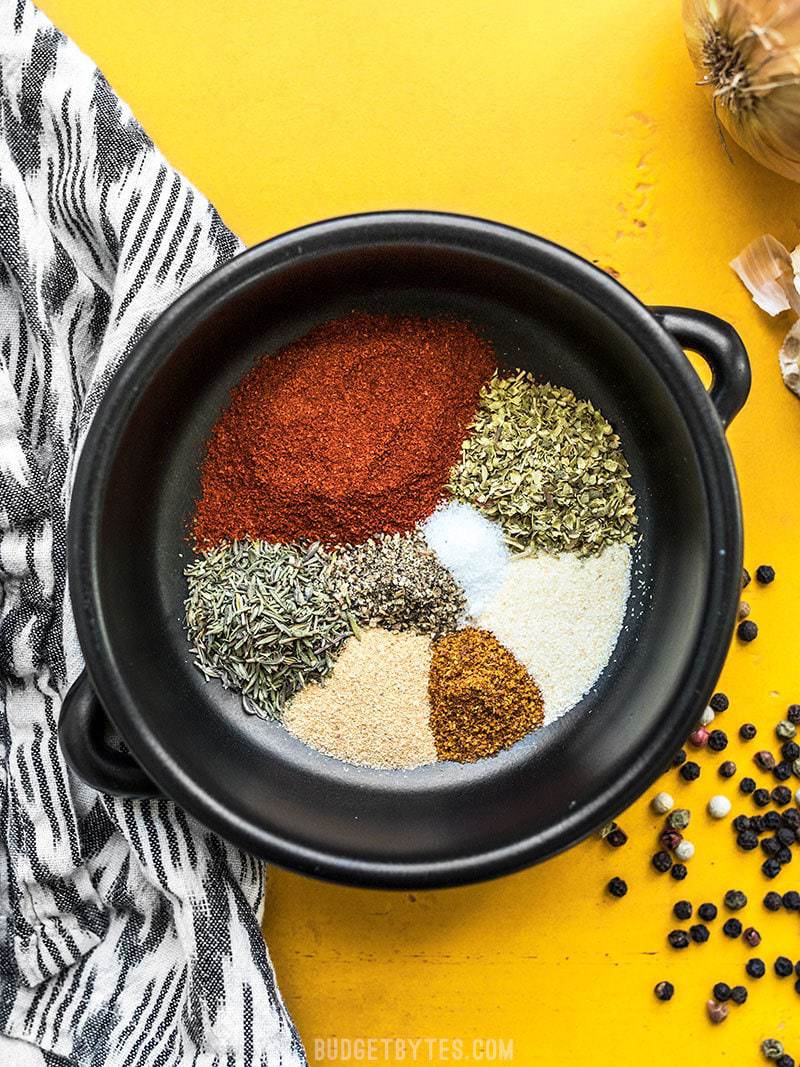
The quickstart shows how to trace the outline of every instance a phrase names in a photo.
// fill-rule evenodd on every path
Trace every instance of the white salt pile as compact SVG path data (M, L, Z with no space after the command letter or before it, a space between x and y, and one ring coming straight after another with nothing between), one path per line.
M509 560L509 553L500 527L467 503L451 502L439 507L421 527L425 539L442 564L450 571L465 593L469 615L476 616L486 609L491 601L501 590Z
M595 683L611 657L621 629L630 588L631 552L625 544L612 544L596 556L582 558L574 554L517 556L508 563L502 587L479 616L478 624L493 633L528 670L543 694L546 726L576 705Z

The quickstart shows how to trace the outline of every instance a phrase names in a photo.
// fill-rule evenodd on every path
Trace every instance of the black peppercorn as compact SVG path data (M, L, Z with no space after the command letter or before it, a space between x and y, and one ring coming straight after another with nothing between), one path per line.
M693 915L693 907L690 901L684 900L680 900L674 904L673 909L672 908L675 917L682 921L688 920Z
M677 881L681 881L685 879L688 873L687 867L681 863L675 863L670 870L671 877Z
M776 838L768 838L761 841L761 848L765 855L770 856L776 856L782 845Z
M737 837L737 846L744 851L750 851L755 849L758 847L759 841L758 837L753 831L742 831Z
M716 1000L720 1002L728 1001L731 995L731 988L726 982L717 982L713 988L713 995Z
M736 632L739 639L743 642L748 643L753 641L758 636L758 627L756 623L748 618L738 624Z
M741 588L744 589L750 584L751 578L749 571L743 567L742 574Z
M800 994L800 978L797 978L799 979L795 982L794 987L796 993Z
M800 704L793 704L788 707L786 716L788 720L796 725L800 725Z
M668 981L660 981L654 988L654 992L657 999L664 1002L671 1000L675 992L673 984Z
M784 786L776 786L771 792L771 797L774 803L780 807L784 807L788 805L792 798L791 788Z
M753 796L753 800L756 805L760 807L766 806L770 801L770 796L769 791L763 788L759 788L754 791Z
M800 911L800 894L796 891L789 891L784 893L782 899L783 906L788 910L793 911Z
M608 891L613 897L621 898L625 896L628 890L627 883L622 879L618 877L613 877L609 882L607 887Z
M709 733L707 741L707 745L710 750L717 752L723 751L728 746L728 738L726 733L718 728Z
M695 781L700 777L701 769L699 765L696 762L687 760L679 769L679 773L684 780L689 781Z
M790 1055L784 1052L775 1062L775 1067L795 1067L795 1059Z
M752 978L757 979L762 978L766 971L764 961L758 958L753 958L748 960L745 966L746 973Z
M796 808L791 808L781 813L781 820L784 825L793 829L800 827L800 811Z
M705 922L713 921L717 917L718 911L716 906L712 903L702 903L698 909L698 916Z
M762 863L761 869L764 876L771 879L777 876L780 872L781 868L781 864L775 857L771 857Z
M740 910L747 905L747 898L744 892L740 890L728 890L725 894L724 899L724 903L727 908L734 911Z
M774 965L775 974L782 978L791 976L794 970L794 966L791 960L783 955L776 958Z
M783 760L781 762L777 763L773 770L773 775L778 781L785 782L792 776L792 765L789 761Z
M687 758L686 752L684 749L680 749L677 754L673 758L673 765L677 767L681 766L685 762Z
M750 777L745 777L740 780L739 787L740 790L743 794L748 795L753 793L756 787L756 782Z
M775 856L775 858L781 866L786 865L792 861L792 855L791 850L784 846L781 846Z
M795 838L794 831L790 828L782 825L777 831L775 836L781 845L788 847L794 844Z
M735 817L732 822L733 829L739 832L751 829L751 819L747 815L741 814Z
M756 570L755 575L757 582L763 585L771 584L775 578L775 570L769 565L760 565Z
M763 900L764 906L770 911L775 912L780 910L783 905L783 900L780 894L771 890L765 896Z
M616 848L620 847L626 843L628 839L626 833L621 828L617 827L606 836L605 841L612 847Z
M725 935L731 938L738 938L742 932L742 924L737 918L729 918L724 924L722 928Z
M761 750L755 754L754 760L761 769L765 771L772 771L776 765L776 761L774 755L770 752L766 750Z
M751 829L758 834L763 833L766 827L765 821L765 816L758 814L751 816Z
M668 941L671 946L676 949L683 949L689 946L690 940L689 935L683 930L672 930L668 935Z
M735 1004L740 1005L744 1004L746 1002L748 995L747 989L743 985L738 985L731 988L731 999Z
M755 725L751 723L743 723L739 729L739 734L742 740L748 741L754 739L757 734L757 729Z
M691 938L695 943L700 944L707 942L709 940L710 934L708 927L701 923L692 925L689 930Z
M748 946L752 948L758 947L761 942L761 934L753 927L748 927L743 932L742 938Z
M716 692L711 698L709 705L716 713L725 712L729 707L729 699L724 692Z
M718 772L722 778L728 779L734 776L737 770L736 765L733 761L728 760L719 765Z
M666 851L659 851L652 856L651 862L654 868L661 873L664 873L670 869L672 865L672 859Z
M786 741L781 747L781 753L785 761L792 762L800 756L800 744L794 741Z
M782 824L781 814L776 811L768 811L761 818L763 822L763 826L768 829L773 830L779 829Z

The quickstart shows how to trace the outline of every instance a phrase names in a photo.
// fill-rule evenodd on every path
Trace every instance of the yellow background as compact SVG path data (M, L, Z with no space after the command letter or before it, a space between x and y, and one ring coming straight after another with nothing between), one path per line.
M682 38L678 0L583 0L546 4L536 0L106 0L43 0L44 10L96 60L169 158L215 202L229 226L249 243L317 218L366 209L408 206L446 209L493 217L549 236L608 268L645 301L693 305L718 313L736 324L748 344L755 372L752 399L729 433L744 492L748 566L770 561L779 573L772 588L747 590L762 634L752 646L732 650L721 684L733 699L722 725L732 733L750 718L767 734L789 700L800 701L800 556L800 403L780 383L776 353L788 321L769 322L753 305L726 264L747 241L767 230L792 245L800 238L799 188L764 171L732 146L733 166L724 156L707 101L694 81ZM272 870L264 926L283 992L313 1058L315 1037L375 1035L514 1038L517 1064L758 1063L758 1041L776 1033L800 1056L800 997L771 974L751 987L750 1001L718 1029L706 1021L704 1002L715 980L742 981L745 946L715 933L707 945L676 954L664 945L673 900L719 900L726 887L743 887L753 898L746 914L765 935L760 954L800 956L797 916L765 914L759 854L737 854L727 823L711 825L703 804L718 789L736 798L735 787L718 780L708 753L700 781L688 787L671 774L661 783L695 811L691 837L698 849L682 886L648 868L658 825L643 799L621 818L631 842L619 852L594 839L542 867L484 886L422 894L366 892L332 887ZM603 885L615 873L627 878L631 892L619 903L604 896ZM664 977L678 986L674 1002L659 1005L650 991ZM800 858L777 881L779 889L800 888ZM750 771L745 747L735 739L727 753Z

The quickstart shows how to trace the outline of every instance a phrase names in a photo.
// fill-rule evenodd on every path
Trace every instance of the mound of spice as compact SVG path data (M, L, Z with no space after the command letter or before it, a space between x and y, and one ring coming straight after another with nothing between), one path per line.
M213 428L201 474L201 495L192 527L198 549L245 538L290 542L307 539L330 543L357 543L375 534L408 531L433 511L460 453L465 433L475 414L480 390L497 367L492 347L464 322L355 313L323 324L276 354L264 357L232 392L230 405Z
M527 671L493 635L484 630L467 628L444 637L434 644L428 684L428 696L431 708L430 721L438 759L462 762L473 762L509 747L542 724L544 716L541 693Z
M431 641L423 636L407 632L393 633L377 628L364 631L360 639L349 640L324 684L308 686L293 699L286 709L283 725L302 741L331 756L347 762L381 768L409 768L436 761L436 753L429 723L427 685L431 654Z
M244 711L264 717L279 717L288 699L308 682L319 680L331 670L336 653L354 630L346 599L334 578L332 558L317 542L307 547L269 544L255 541L221 546L199 556L185 571L189 594L185 604L187 629L198 666L207 678L218 677L225 687L241 692Z
M512 377L495 376L483 389L472 431L464 442L461 457L451 473L449 488L456 499L476 506L502 526L509 546L518 552L530 548L556 553L568 551L583 555L596 553L615 541L633 545L637 520L629 470L619 439L606 419L589 401L578 399L571 390L546 383L538 385L530 374L521 371Z
M479 511L469 505L454 501L441 505L421 527L426 541L444 566L448 568L464 591L469 612L473 616L479 614L501 588L509 558L501 527L488 519Z
M356 546L347 546L336 551L335 575L350 603L352 613L361 625L382 627L390 631L409 630L438 637L456 629L466 610L465 596L454 578L427 546L421 533L379 535Z

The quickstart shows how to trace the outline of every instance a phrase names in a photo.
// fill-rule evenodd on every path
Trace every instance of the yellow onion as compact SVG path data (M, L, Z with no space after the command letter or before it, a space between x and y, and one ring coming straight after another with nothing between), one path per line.
M688 49L700 77L699 84L709 89L716 119L746 151L766 166L791 179L800 180L800 0L683 0L683 20Z

